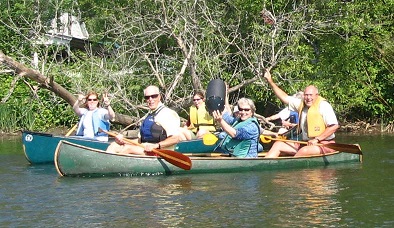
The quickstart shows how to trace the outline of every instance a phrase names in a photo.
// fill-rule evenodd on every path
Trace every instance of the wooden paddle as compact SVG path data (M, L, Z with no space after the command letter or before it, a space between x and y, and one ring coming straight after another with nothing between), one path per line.
M211 133L209 133L204 135L203 136L203 144L206 145L213 145L218 141L218 137L215 135ZM268 143L272 140L268 140L266 139L262 137L266 135L261 135L260 138L261 138L263 143ZM280 135L278 135L277 138L282 138L283 140L284 136Z
M325 147L338 151L357 154L362 154L362 152L360 146L357 144L347 144L333 143L330 143L326 144L318 144L316 145ZM281 141L286 142L303 144L307 145L309 143L305 141L302 141L290 140L279 138L273 138L269 136L261 135L260 138L263 141L267 141L269 142L270 140Z
M78 124L77 122L76 124L64 135L68 137L69 136L70 136L73 131L77 128Z
M189 157L181 153L174 151L170 150L158 149L153 149L152 151L170 163L176 166L185 170L190 170L192 165L191 160ZM132 140L125 138L123 138L124 141L130 144L131 144L145 148L142 144L135 142ZM114 133L103 130L99 127L99 132L103 132L109 135L110 136L116 137L118 133Z

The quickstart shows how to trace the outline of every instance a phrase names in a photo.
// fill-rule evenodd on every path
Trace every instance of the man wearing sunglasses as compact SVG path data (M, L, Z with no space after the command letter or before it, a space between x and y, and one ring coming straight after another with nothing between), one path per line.
M335 133L339 126L337 118L332 107L325 99L320 96L316 87L312 85L306 87L302 98L297 98L289 95L276 85L271 76L269 70L266 70L264 76L270 86L276 95L283 103L288 104L290 110L300 112L298 123L299 132L301 132L302 140L309 142L306 146L302 144L290 142L276 141L267 154L266 157L270 158L277 157L281 155L286 155L303 156L323 154L333 152L334 150L327 147L319 146L319 144L331 143L335 143Z
M159 87L150 85L144 91L144 98L148 107L150 110L142 123L138 137L137 142L142 144L144 147L128 144L123 141L123 136L120 134L116 137L114 142L108 147L107 151L116 153L135 154L143 155L148 154L154 149L166 149L173 150L175 144L179 142L180 119L177 113L173 110L165 106L161 101L161 97Z

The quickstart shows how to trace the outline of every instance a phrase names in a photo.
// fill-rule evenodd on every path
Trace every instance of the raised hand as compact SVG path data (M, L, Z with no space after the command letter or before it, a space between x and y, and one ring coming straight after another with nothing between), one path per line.
M108 97L108 93L107 92L103 94L103 103L104 107L106 107L110 106L110 101Z
M264 76L264 78L268 81L272 81L272 77L270 72L269 69L265 69Z
M78 94L77 96L77 100L74 105L76 107L78 107L86 102L86 99L85 95L81 94Z
M85 99L85 95L81 94L78 94L78 101L79 103L83 103L83 102Z
M214 119L218 122L221 122L222 118L222 113L218 110L216 110L212 112L212 115Z

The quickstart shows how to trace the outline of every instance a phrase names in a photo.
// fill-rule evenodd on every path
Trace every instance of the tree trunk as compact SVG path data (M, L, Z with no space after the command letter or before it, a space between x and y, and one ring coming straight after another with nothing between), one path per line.
M65 100L72 107L77 100L77 98L63 87L57 83L51 78L46 77L37 71L27 67L20 63L7 56L0 50L0 62L7 66L7 67L11 69L17 74L21 76L26 77L39 83L41 87L49 90L53 92L58 96ZM129 125L133 122L133 118L129 116L116 113L115 120L112 122L126 126Z

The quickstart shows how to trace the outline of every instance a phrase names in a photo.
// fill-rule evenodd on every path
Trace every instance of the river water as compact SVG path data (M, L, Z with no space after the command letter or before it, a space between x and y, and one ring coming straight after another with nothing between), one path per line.
M221 174L206 174L163 176L92 178L81 178L59 177L53 165L29 165L23 154L22 145L20 137L9 138L0 138L0 227L225 227L389 227L394 227L394 190L393 186L394 158L394 135L348 135L342 134L337 137L337 143L360 143L364 154L362 163L336 165L318 168Z

